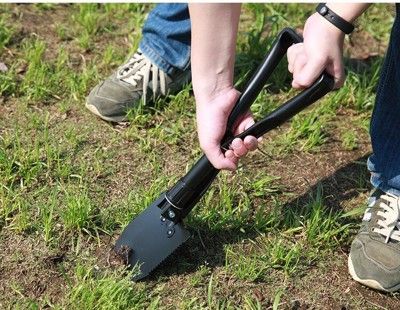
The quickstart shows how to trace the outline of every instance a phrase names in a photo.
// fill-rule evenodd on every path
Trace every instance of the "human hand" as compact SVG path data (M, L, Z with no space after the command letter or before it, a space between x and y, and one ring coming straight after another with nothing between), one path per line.
M308 18L305 24L303 35L304 41L301 43L292 45L288 50L287 54L289 71L293 74L292 86L297 89L308 88L317 79L324 70L335 78L335 88L339 88L343 85L345 78L343 63L343 51L344 33L326 20L316 12Z
M258 145L258 140L252 136L246 136L243 140L238 138L234 139L231 144L230 149L223 153L221 149L221 141L225 133L228 118L240 94L235 88L230 88L221 91L215 96L209 100L197 100L196 114L197 118L197 128L201 148L216 169L236 170L239 158L245 155L250 151L256 149ZM254 124L253 116L249 112L236 122L233 132L236 135L242 132Z

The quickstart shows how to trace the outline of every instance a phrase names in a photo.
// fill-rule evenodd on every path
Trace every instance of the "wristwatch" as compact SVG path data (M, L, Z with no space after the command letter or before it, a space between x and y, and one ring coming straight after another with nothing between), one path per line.
M350 34L354 29L354 25L351 23L347 21L328 8L325 3L321 3L316 7L316 11L323 17L339 29L346 34Z

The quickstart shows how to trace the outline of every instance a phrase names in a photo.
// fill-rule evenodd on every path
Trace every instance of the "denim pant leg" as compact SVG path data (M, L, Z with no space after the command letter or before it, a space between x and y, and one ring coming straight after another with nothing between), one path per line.
M400 195L400 5L396 5L396 18L392 29L390 41L386 56L384 62L377 91L376 101L371 121L371 126L370 130L373 153L368 160L368 168L371 173L371 182L373 186L382 190L396 195Z
M149 14L142 31L142 39L139 46L144 55L157 65L160 69L169 74L176 68L184 70L190 65L191 28L188 5L183 3L173 4L163 3L165 4L158 4Z

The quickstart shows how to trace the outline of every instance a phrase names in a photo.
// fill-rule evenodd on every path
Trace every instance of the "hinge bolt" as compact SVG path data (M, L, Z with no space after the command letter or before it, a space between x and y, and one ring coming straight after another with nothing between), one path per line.
M167 236L169 237L173 237L172 236L174 233L174 229L169 229L167 232Z

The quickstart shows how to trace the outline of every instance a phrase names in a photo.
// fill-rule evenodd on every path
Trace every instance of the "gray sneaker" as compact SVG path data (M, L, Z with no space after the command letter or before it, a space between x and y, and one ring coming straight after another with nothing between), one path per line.
M400 202L399 197L376 190L369 199L367 209L364 215L361 228L358 234L352 243L348 262L349 272L353 279L369 287L388 292L393 292L400 289Z
M138 50L127 62L118 68L118 70L105 80L94 87L87 98L86 107L93 113L107 121L116 122L121 122L127 120L126 116L129 109L137 107L141 100L145 103L150 100L154 100L162 96L179 91L186 84L190 81L191 74L189 69L184 71L176 69L171 75L166 74L154 64L144 55Z

